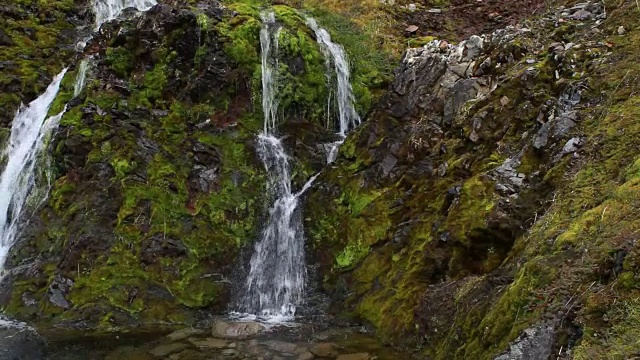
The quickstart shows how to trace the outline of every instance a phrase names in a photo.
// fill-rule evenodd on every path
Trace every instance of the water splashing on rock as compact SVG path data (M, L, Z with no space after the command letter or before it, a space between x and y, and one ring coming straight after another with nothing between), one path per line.
M299 204L299 198L313 183L315 176L297 194L292 191L290 161L280 140L276 135L278 122L277 113L277 92L278 40L280 28L275 21L274 12L262 13L263 27L260 35L262 52L262 75L264 126L263 132L258 136L258 152L268 174L267 191L275 200L269 211L267 223L255 247L255 251L251 259L249 273L246 283L246 293L240 305L243 312L257 315L266 320L287 321L294 317L297 305L303 300L305 280L304 236Z
M74 85L74 97L77 97L82 91L86 83L86 79L89 66L90 59L85 57L78 66L78 71L75 84Z
M44 146L48 137L57 126L64 111L47 119L47 114L59 90L61 81L67 70L67 68L55 77L45 92L27 106L20 107L13 121L10 137L2 154L6 160L6 164L0 176L0 277L4 272L4 265L8 252L15 241L20 217L28 197L35 184L36 173L35 168L37 157Z
M94 0L94 7L96 18L96 29L99 29L102 24L118 17L123 10L127 8L135 8L139 11L146 11L157 4L156 0Z
M354 106L354 98L352 86L350 80L350 70L348 58L343 47L333 42L329 33L324 29L320 27L315 19L311 18L306 19L307 24L315 33L319 47L325 58L327 66L327 80L330 87L335 83L336 91L329 97L327 107L330 111L332 108L332 97L335 96L335 102L337 106L337 113L338 117L337 126L337 133L341 138L341 140L328 145L327 163L332 163L336 159L339 147L343 143L347 133L356 127L362 122Z

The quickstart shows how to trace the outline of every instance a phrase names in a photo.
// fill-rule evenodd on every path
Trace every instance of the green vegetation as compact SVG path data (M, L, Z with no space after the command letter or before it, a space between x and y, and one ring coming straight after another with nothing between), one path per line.
M69 60L75 56L71 45L75 42L74 27L67 19L78 12L74 0L54 0L50 1L32 0L11 1L11 10L3 15L3 20L0 26L0 32L8 37L7 44L0 46L0 60L3 64L3 69L0 75L0 121L9 123L20 103L31 101L41 94L51 82L52 77L60 72L65 66L69 66Z

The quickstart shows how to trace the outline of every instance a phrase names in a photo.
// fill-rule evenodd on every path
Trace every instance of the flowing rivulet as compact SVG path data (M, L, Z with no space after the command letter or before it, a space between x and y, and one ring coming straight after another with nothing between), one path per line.
M354 106L354 97L352 87L350 80L350 70L347 56L342 46L333 42L329 33L324 29L320 27L315 19L311 18L307 18L307 25L315 32L318 44L326 60L327 68L327 79L330 90L334 81L336 86L335 97L335 101L337 104L338 127L337 132L341 139L333 143L329 144L327 154L327 162L331 163L336 160L339 148L343 143L347 133L360 124L361 120ZM329 97L327 107L330 119L331 114L333 94Z
M280 30L273 12L262 13L263 27L260 34L261 46L261 54L264 126L263 132L258 136L258 152L268 174L267 192L276 199L269 211L268 222L255 246L255 250L250 263L250 269L246 284L246 293L241 304L242 311L271 319L291 319L295 314L297 305L302 302L305 282L304 234L299 206L299 198L312 184L317 175L311 178L297 194L292 191L289 158L276 134L279 120L277 95L278 83L277 73L278 65L278 41ZM314 19L308 19L308 25L316 32L320 48L327 60L327 72L328 86L332 86L332 67L337 81L338 129L341 140L331 144L327 160L329 164L334 161L339 147L343 142L347 132L359 124L360 119L353 105L353 95L349 80L350 74L347 59L342 47L332 42L326 30L319 28Z

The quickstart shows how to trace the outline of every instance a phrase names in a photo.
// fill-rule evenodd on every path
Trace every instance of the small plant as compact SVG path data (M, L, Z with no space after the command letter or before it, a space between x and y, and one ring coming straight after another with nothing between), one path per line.
M209 21L208 16L202 13L200 13L196 15L196 21L198 26L201 30L202 31L208 31L209 27Z

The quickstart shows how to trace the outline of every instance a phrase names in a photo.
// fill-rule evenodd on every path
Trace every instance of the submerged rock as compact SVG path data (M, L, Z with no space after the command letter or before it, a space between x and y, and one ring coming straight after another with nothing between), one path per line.
M214 323L212 330L212 334L214 337L228 339L245 339L253 337L265 331L266 327L260 323L254 322L227 322L219 320Z

